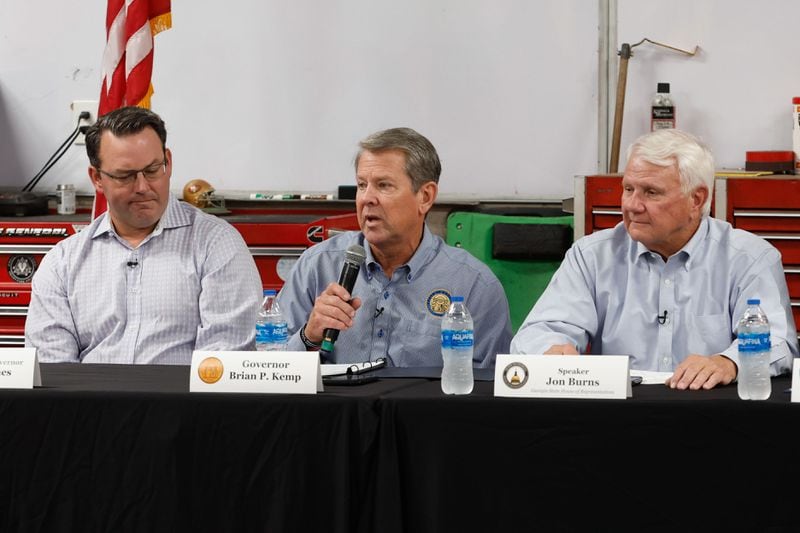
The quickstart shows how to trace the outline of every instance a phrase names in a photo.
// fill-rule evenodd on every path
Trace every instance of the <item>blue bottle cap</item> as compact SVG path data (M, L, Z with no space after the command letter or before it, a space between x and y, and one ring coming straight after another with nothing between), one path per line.
M747 301L747 305L760 305L760 299L748 299Z
M462 296L452 296L451 298L451 302L462 302L464 301L464 297Z

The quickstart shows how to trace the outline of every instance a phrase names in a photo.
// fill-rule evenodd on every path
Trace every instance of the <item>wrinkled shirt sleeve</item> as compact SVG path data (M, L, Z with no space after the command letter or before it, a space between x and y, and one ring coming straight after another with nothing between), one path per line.
M209 249L203 269L199 299L200 322L198 326L195 350L253 350L255 346L255 325L262 292L262 284L252 256L239 233L231 226L219 226L217 238L209 241L206 245Z
M300 337L300 331L307 321L312 310L317 296L316 292L317 280L316 267L325 268L321 265L313 266L319 261L309 258L309 253L303 253L291 270L289 276L278 295L278 302L286 320L289 337L287 351L306 351L306 348Z
M592 276L578 247L572 246L568 251L564 260L554 275L550 283L522 324L511 343L511 352L523 354L541 354L555 344L570 344L577 347L579 352L584 352L591 337L597 332L598 320L594 299L593 282Z
M62 247L57 246L44 257L32 280L32 294L25 326L25 342L27 347L36 347L39 362L79 362L79 349L78 334L73 320L64 279L67 260Z
M738 368L740 364L736 337L738 320L742 317L747 307L747 299L758 297L761 301L760 305L770 322L771 342L770 371L773 376L791 371L792 359L798 356L798 343L785 276L779 252L771 248L765 252L743 278L733 309L732 332L733 341L728 348L720 353L734 361Z

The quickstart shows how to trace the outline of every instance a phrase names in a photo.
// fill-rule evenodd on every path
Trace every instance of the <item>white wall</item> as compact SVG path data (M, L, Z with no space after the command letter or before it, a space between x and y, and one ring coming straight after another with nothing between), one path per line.
M456 196L559 198L570 196L572 174L596 169L597 119L597 3L584 0L408 0L401 2L386 0L244 0L220 6L219 1L173 2L173 28L156 37L153 108L166 119L175 161L173 188L180 188L189 178L204 177L220 189L325 191L353 182L352 159L357 141L375 130L401 125L413 127L431 139L443 158L442 194ZM83 20L54 0L26 3L0 0L5 16L0 17L0 38L12 48L0 47L0 133L10 139L1 155L13 161L0 170L4 183L23 184L69 131L69 101L96 97L99 90L105 1L80 2ZM59 182L74 181L88 190L82 154L74 148L68 160L56 167L41 186L44 191ZM41 23L45 26L40 34L31 31ZM41 12L52 13L40 21Z
M174 0L174 28L156 37L153 108L166 119L176 163L172 187L179 190L189 178L204 177L221 190L329 191L352 181L351 159L358 140L374 130L399 125L413 126L434 141L443 159L442 193L448 195L494 198L558 199L572 195L572 175L597 171L599 2L591 0L241 0L220 6L219 2ZM649 101L658 81L670 81L678 107L678 125L709 140L722 167L741 167L748 149L791 149L790 97L800 95L798 28L800 3L795 0L610 0L617 5L618 42L636 42L644 36L688 49L699 43L701 53L690 59L646 44L636 48L630 62L622 150L638 135L649 129ZM99 67L104 45L105 0L0 2L0 185L22 186L40 167L71 130L70 101L97 98L100 84ZM76 183L81 191L89 191L83 147L74 147L39 186L44 192L63 182Z
M16 0L0 0L0 186L21 186L34 176L74 127L69 106L72 101L85 99L96 100L99 93L99 69L105 38L105 0L84 0L77 2L50 0L27 2ZM86 172L87 162L83 146L74 146L40 183L36 190L54 190L57 183L75 183L85 190L91 189Z
M791 101L793 96L800 96L800 3L796 0L765 0L760 2L739 0L676 0L666 1L618 0L618 42L636 43L644 37L686 49L699 45L700 53L690 58L647 44L637 47L629 63L626 105L622 142L623 151L639 134L649 131L649 104L658 82L669 82L676 103L678 127L699 135L707 141L714 152L718 168L743 168L747 150L792 150L792 126ZM623 169L624 151L619 165Z

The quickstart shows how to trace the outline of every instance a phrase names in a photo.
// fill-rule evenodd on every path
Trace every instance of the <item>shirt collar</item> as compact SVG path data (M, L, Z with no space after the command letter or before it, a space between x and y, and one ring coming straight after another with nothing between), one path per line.
M164 213L154 229L142 243L142 244L151 238L161 234L164 229L168 229L190 225L192 221L188 210L182 209L176 197L170 192L168 200L167 207ZM92 239L107 234L118 236L111 223L110 213L106 211L99 220L92 235Z
M437 246L437 242L432 233L426 224L424 224L422 238L418 247L410 259L404 264L400 266L395 270L406 269L405 279L409 282L416 278L424 267L430 261L430 257L435 254ZM372 278L373 274L380 266L375 259L368 242L361 233L359 239L366 250L366 270L368 279Z
M708 216L703 216L699 225L694 234L681 250L687 257L685 264L685 268L688 272L694 257L699 255L704 248L703 244L709 232L709 225Z
M96 238L107 233L114 233L110 220L110 215L108 211L107 211L101 215L95 227L94 233L92 235L92 239Z
M709 231L709 224L707 216L703 216L697 229L688 242L674 255L677 256L679 255L685 257L684 265L684 269L688 271L691 265L693 255L697 255L698 252ZM636 244L636 255L638 259L650 257L655 252L652 252L640 242L634 241Z

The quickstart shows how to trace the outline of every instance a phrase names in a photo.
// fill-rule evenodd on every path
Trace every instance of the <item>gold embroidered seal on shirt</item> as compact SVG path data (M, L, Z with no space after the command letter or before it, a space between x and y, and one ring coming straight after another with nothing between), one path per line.
M198 375L201 380L206 383L211 384L215 383L220 380L224 372L224 368L221 360L215 357L207 357L198 365Z
M439 289L432 292L427 298L426 305L429 312L438 317L442 317L450 307L451 299L449 292L443 289Z

